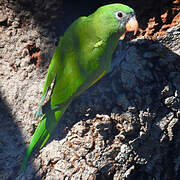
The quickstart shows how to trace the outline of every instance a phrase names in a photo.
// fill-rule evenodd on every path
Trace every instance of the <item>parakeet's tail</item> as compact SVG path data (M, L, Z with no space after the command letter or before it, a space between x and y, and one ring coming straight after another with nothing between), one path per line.
M26 154L20 169L20 172L24 172L25 171L28 160L32 152L36 149L38 150L38 149L42 148L49 138L53 132L58 122L62 115L65 111L66 108L62 108L62 110L50 111L43 115L41 121L38 126L34 134L26 152Z

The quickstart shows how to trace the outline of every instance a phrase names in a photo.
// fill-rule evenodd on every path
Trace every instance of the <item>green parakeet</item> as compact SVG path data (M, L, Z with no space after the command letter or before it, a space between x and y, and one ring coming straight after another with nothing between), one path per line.
M29 145L23 162L21 168L21 173L25 170L29 157L34 150L42 148L53 132L63 114L71 103L75 97L79 96L84 91L94 84L110 70L112 55L118 43L119 38L128 31L132 31L136 32L138 28L138 24L133 9L123 4L109 4L99 8L92 14L86 17L81 17L72 23L60 39L51 61L45 82L40 105L35 117L38 118L42 118L35 132ZM49 91L51 93L48 97Z

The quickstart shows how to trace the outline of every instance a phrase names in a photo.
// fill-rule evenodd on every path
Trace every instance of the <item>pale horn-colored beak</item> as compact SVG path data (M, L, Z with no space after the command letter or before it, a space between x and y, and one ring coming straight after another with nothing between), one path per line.
M134 16L130 18L126 25L126 32L134 32L134 34L135 36L138 30L138 23L135 17L136 16Z

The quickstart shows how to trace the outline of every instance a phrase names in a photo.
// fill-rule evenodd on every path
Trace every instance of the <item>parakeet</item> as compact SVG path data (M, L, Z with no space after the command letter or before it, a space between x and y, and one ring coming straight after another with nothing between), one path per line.
M134 31L136 34L138 27L138 23L136 19L134 10L126 5L116 3L103 6L99 8L92 14L86 17L81 17L73 22L60 39L51 61L45 81L41 101L37 112L34 118L42 118L35 132L29 145L20 171L22 172L26 169L27 162L32 152L36 149L42 148L53 132L63 114L74 99L104 76L110 70L112 55L118 43L119 38L128 31ZM47 95L51 92L49 96Z

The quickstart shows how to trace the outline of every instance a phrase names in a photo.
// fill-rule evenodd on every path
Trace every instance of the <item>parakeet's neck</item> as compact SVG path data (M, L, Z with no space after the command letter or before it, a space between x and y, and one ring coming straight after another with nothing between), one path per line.
M95 36L100 40L98 41L102 40L106 46L104 50L106 51L106 50L112 55L118 43L120 36L124 33L124 29L122 29L118 26L121 26L113 19L108 19L104 20L101 15L100 17L99 14L95 19L96 14L94 14L89 18L91 19L92 17L92 28L93 26L95 30L94 35Z
M105 69L108 71L110 67L112 56L113 53L118 43L120 34L119 35L117 24L115 23L110 24L114 26L114 28L110 27L106 20L106 23L102 23L101 19L95 18L92 16L90 17L85 17L80 19L82 20L78 22L80 26L81 25L83 24L83 28L77 28L79 29L75 31L72 33L77 33L79 34L78 39L74 39L74 43L76 47L79 47L83 53L81 55L82 58L80 59L79 60L82 68L85 72L89 71L89 73L95 73L99 74L96 72L102 73L101 71ZM86 58L83 58L83 56L86 55Z

